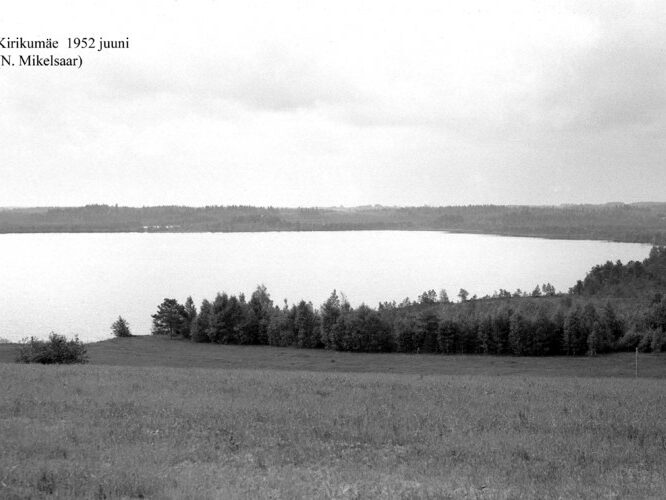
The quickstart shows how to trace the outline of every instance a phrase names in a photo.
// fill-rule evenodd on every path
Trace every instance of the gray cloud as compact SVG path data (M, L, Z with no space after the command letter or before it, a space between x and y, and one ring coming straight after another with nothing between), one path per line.
M357 11L356 4L311 1L273 6L206 2L155 4L132 19L133 49L121 55L101 54L77 72L53 71L7 72L0 82L0 128L4 141L0 164L15 167L3 173L0 196L9 205L103 201L138 204L151 203L361 204L366 203L549 203L663 198L666 119L664 8L662 2L474 2L468 9L452 3L374 5ZM44 26L72 21L53 6ZM129 30L123 15L105 27L108 32ZM79 1L89 23L99 19L97 8ZM25 8L15 7L13 20L28 19ZM124 12L134 11L134 3L118 0ZM27 178L35 189L23 189Z
M100 76L98 84L89 91L99 97L117 101L150 99L163 94L169 95L174 101L198 108L206 114L221 101L233 102L254 110L285 112L311 109L320 106L350 106L362 99L361 91L342 75L330 71L312 57L295 56L286 49L271 48L267 47L257 53L241 58L233 58L213 55L197 65L177 74L155 73L144 67L131 67L121 72Z
M219 82L219 86L211 90L214 95L237 100L251 107L275 111L285 111L312 108L321 104L348 105L359 99L360 93L344 76L328 71L312 58L298 58L290 56L288 51L274 49L263 52L250 60L236 61L226 67L225 74L220 75L212 81Z
M576 135L626 128L629 134L650 133L665 127L666 91L666 9L658 2L572 2L567 5L568 12L595 27L595 36L578 44L569 44L563 36L541 46L523 40L524 45L511 47L507 66L486 69L476 74L468 73L457 79L444 70L429 76L436 83L428 87L416 85L370 96L347 107L343 116L357 126L433 127L443 129L481 140L565 141Z
M567 57L547 75L551 79L550 88L546 91L541 104L548 112L545 117L561 116L561 127L577 132L613 129L620 127L651 126L654 122L663 120L666 96L666 33L663 29L666 18L662 10L661 15L621 11L618 7L613 14L600 18L602 35L593 47Z

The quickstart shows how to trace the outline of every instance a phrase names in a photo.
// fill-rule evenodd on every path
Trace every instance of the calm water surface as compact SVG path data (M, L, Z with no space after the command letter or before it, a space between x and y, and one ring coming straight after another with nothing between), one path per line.
M171 297L183 301L190 294L198 305L203 298L213 299L218 291L250 294L259 283L265 284L275 302L310 300L318 307L334 289L343 292L354 306L364 302L375 307L379 301L415 298L425 290L445 288L453 299L461 287L481 296L502 288L532 290L536 284L550 282L559 290L567 290L594 265L610 260L641 260L648 256L650 245L596 241L555 240L432 232L358 231L354 232L182 233L153 234L139 233L93 234L20 234L0 235L0 338L15 340L32 335L44 337L51 331L69 335L77 334L86 341L108 338L111 323L120 315L127 318L134 334L150 333L151 315L164 297Z

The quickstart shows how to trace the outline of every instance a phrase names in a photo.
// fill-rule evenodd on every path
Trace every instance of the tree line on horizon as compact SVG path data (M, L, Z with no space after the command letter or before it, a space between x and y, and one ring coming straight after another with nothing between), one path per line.
M198 309L190 296L183 305L174 299L164 299L153 316L153 334L189 339L194 342L328 349L342 351L462 354L467 353L539 356L548 355L592 355L637 348L644 352L666 350L666 299L660 291L666 274L666 247L654 247L644 263L610 264L595 267L566 294L557 293L550 283L538 286L530 293L502 290L484 298L472 297L462 288L458 294L459 302L451 302L446 292L425 291L416 301L384 302L374 309L364 304L354 308L335 290L319 308L304 300L289 306L286 300L282 306L275 305L264 285L258 287L247 300L244 294L234 295L220 293L211 301L204 299ZM609 291L617 292L623 278L629 290L624 297L609 295ZM636 288L643 293L641 301L636 300Z
M361 207L291 208L240 206L219 206L191 207L177 206L131 207L103 205L89 205L82 207L61 207L0 210L0 233L47 232L208 232L297 231L384 230L432 230L575 239L599 239L656 244L666 244L666 203L640 203L628 204L617 203L600 205L522 206L480 205L432 207L428 206L408 207L365 206Z

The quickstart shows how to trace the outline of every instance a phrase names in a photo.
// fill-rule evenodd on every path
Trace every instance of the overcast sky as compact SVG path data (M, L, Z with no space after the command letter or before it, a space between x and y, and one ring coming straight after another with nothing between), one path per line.
M84 54L83 69L0 67L0 206L69 205L100 203L135 205L176 204L242 204L287 206L387 204L400 205L597 203L611 201L666 201L666 3L659 1L450 2L274 1L48 1L7 2L0 13L0 36L46 37L89 36L130 40L129 50L90 52L57 50L56 56Z

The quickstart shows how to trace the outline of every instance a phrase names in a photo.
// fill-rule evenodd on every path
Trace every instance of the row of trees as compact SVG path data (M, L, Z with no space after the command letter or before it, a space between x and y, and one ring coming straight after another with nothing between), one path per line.
M503 289L496 291L491 295L486 295L481 299L490 299L505 298L554 296L558 295L554 286L548 282L540 286L536 285L534 289L530 292L524 291L519 288L513 292ZM434 304L436 303L449 304L450 300L446 289L441 289L439 293L432 289L422 293L418 299L418 304ZM461 287L457 295L461 303L470 300L477 300L478 298L475 294L470 298L468 291ZM401 305L410 305L409 298Z
M666 254L666 247L654 247L644 262L610 263L595 267L565 295L559 294L549 282L529 292L501 290L483 298L472 297L462 288L458 294L459 302L452 304L445 290L429 290L420 295L417 302L380 303L376 310L365 305L354 308L334 291L318 310L309 302L302 301L290 307L286 301L282 307L276 306L264 286L259 286L250 297L218 294L212 302L204 299L198 311L191 297L182 306L174 299L165 299L153 317L153 333L188 338L193 341L227 344L256 344L368 352L478 353L524 355L583 355L638 348L642 351L666 351Z
M221 293L212 301L204 300L198 310L190 297L183 306L173 299L164 299L153 318L153 334L187 338L195 342L289 346L360 352L473 353L540 356L545 355L591 355L638 347L643 351L662 351L666 346L666 299L653 305L642 315L629 321L621 316L610 301L596 305L590 300L572 300L571 296L549 297L530 297L468 300L463 302L382 303L376 310L365 305L354 308L334 291L320 309L305 301L290 306L285 302L282 307L275 306L265 287L260 285L249 298Z

